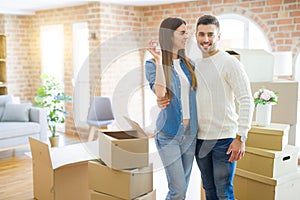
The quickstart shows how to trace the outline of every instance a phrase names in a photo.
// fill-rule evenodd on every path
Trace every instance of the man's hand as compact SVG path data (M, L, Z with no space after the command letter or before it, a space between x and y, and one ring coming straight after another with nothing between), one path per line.
M157 99L157 103L159 107L159 108L164 109L170 104L170 99L166 97L158 97Z
M240 141L239 139L235 139L231 144L228 149L227 154L230 154L231 152L231 155L229 159L230 162L238 161L240 159L245 155L245 143Z

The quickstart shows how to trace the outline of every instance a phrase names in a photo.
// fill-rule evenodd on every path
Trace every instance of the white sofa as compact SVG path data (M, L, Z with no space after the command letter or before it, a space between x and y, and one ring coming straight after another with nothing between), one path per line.
M20 146L20 145L29 144L28 137L36 138L43 141L47 141L47 126L46 113L45 109L41 108L34 107L29 103L13 103L13 95L0 95L0 151Z

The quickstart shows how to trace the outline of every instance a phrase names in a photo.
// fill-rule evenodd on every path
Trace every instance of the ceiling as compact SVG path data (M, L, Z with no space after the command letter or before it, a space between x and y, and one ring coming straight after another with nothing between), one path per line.
M109 3L126 5L139 6L145 6L174 3L183 2L194 1L196 0L0 0L0 14L7 14L30 15L34 15L36 11L64 7L72 6L81 5L91 2L95 2L97 1Z

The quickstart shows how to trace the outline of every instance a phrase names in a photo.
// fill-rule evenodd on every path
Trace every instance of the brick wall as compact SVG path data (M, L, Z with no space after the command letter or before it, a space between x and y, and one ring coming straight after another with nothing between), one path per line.
M150 27L154 27L159 25L160 20L168 16L179 16L186 20L189 25L188 28L192 31L194 31L194 26L198 17L204 14L208 14L219 15L229 13L237 14L246 17L254 22L263 30L270 42L273 51L293 51L294 58L299 51L300 20L300 3L296 0L272 0L250 1L240 1L226 0L220 1L217 0L213 1L202 1L187 3L149 7L144 9L144 25Z
M0 32L5 30L8 40L8 74L9 92L21 97L21 101L32 101L37 88L40 84L39 76L41 71L40 67L39 26L54 24L63 24L65 33L65 51L64 55L65 73L65 89L68 95L72 95L71 79L73 75L72 54L72 23L87 21L90 33L95 33L96 38L90 40L90 77L92 94L114 97L119 92L121 96L126 98L122 105L132 105L129 110L121 109L117 112L137 116L138 122L142 117L142 87L133 86L134 90L128 91L118 85L127 78L136 84L143 82L143 70L144 48L149 39L157 39L157 29L161 21L167 16L177 16L186 20L190 32L194 32L196 19L203 14L211 14L218 15L228 13L238 14L248 18L253 21L262 29L269 41L273 51L293 51L293 64L300 49L300 3L296 0L261 0L257 1L247 0L243 1L221 0L201 1L194 2L142 7L125 6L103 3L92 3L82 6L70 7L38 12L33 16L0 15ZM67 110L71 112L71 116L67 118L67 133L75 133L73 120L72 105L68 103ZM131 107L138 107L132 110Z
M11 93L19 97L21 101L32 101L32 86L34 82L32 78L31 80L33 70L32 66L32 62L30 52L30 34L28 31L31 25L30 22L30 17L26 16L5 15L4 20L4 26L6 37L6 41L7 58L6 60L8 93Z

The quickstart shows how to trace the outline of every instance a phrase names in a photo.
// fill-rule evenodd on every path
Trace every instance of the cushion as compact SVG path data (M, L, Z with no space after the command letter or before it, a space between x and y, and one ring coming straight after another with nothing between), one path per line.
M6 122L28 122L29 120L29 110L32 105L31 103L23 103L19 104L7 103L5 107L5 108L1 121Z
M0 95L0 119L1 119L4 112L5 107L6 103L12 103L13 101L13 96L11 95Z

